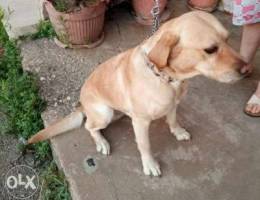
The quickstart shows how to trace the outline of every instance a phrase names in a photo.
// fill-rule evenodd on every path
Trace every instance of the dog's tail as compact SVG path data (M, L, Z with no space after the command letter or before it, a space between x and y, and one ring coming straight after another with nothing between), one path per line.
M73 112L69 115L53 124L46 128L40 131L36 134L34 135L28 140L28 144L31 144L45 140L46 140L60 134L73 129L80 127L83 122L84 118L84 115L82 107L80 107L74 112Z

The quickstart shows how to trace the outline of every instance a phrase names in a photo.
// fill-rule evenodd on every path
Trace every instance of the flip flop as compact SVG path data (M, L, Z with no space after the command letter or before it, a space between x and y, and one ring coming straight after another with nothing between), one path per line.
M187 1L187 7L191 10L199 10L207 12L212 12L216 10L218 3L217 1L213 6L205 8L202 8L194 5L189 1Z
M260 107L260 98L258 97L254 94L252 96L247 103L247 105L252 104L259 105ZM245 108L244 112L246 112L244 113L252 117L260 117L260 111L257 113L253 113L249 111L248 112Z

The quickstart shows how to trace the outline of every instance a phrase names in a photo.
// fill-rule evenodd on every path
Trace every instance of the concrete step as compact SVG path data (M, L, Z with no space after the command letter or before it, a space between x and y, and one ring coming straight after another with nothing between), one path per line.
M17 38L20 36L35 32L36 30L36 26L43 17L42 16L42 8L39 0L8 0L0 0L0 5L4 10L5 13L4 22L6 26L7 30L8 33L11 38Z
M59 165L64 171L69 182L72 195L74 200L108 200L118 199L123 200L139 200L143 199L156 200L188 199L217 199L242 200L249 197L256 200L259 196L260 178L258 174L260 160L258 155L260 150L260 138L259 133L260 125L256 119L251 119L240 111L249 95L247 91L251 84L245 81L234 86L221 84L201 78L197 78L191 82L191 86L188 94L181 104L178 114L179 121L192 135L192 140L187 142L178 142L170 133L164 119L155 121L150 127L150 136L152 147L155 157L161 165L163 175L159 178L148 177L143 174L140 157L135 142L130 119L124 118L110 125L103 133L111 145L112 153L108 158L96 152L95 146L88 132L83 128L72 131L52 139L52 146ZM89 161L91 158L95 163Z

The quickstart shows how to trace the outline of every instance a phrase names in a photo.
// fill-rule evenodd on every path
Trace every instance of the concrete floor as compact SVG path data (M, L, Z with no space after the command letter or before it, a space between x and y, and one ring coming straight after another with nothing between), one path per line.
M126 118L116 122L103 131L111 145L112 153L109 157L102 156L95 151L95 147L88 133L82 128L60 136L52 140L52 145L56 159L69 181L72 195L74 200L170 200L174 199L191 200L258 200L260 196L260 119L247 117L243 112L243 107L256 86L256 80L260 79L260 70L256 69L252 77L231 85L223 84L201 77L197 77L191 80L189 91L186 97L181 103L178 113L179 121L192 135L192 140L188 142L177 142L169 132L168 128L163 119L154 122L151 127L151 142L155 157L159 160L163 173L162 178L151 178L143 175L140 158L136 146L130 120ZM48 106L43 115L46 125L69 112L77 100L80 86L96 65L121 51L134 46L145 38L149 30L136 23L125 8L115 9L106 25L106 40L100 47L90 50L66 50L56 47L52 40L41 40L23 43L24 68L38 74L41 78L41 89L43 97L47 100ZM239 48L240 29L231 25L231 17L217 11L215 14L224 24L231 33L230 42L235 48ZM173 8L173 16L177 16L187 11L183 0L170 1ZM89 167L85 161L90 158L94 159L95 167ZM254 65L260 66L259 51Z

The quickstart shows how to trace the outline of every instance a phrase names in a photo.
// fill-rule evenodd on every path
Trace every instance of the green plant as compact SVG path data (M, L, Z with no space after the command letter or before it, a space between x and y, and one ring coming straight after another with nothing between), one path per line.
M43 122L40 114L44 108L44 103L38 94L38 88L36 79L33 75L23 71L22 68L22 58L20 55L20 50L18 49L15 41L9 39L2 21L3 16L0 11L0 48L4 50L0 57L0 121L1 119L0 128L1 134L13 134L20 138L28 139L31 136L43 128ZM47 200L69 200L70 197L67 183L57 168L52 160L52 156L50 146L48 142L42 142L29 147L35 151L35 160L47 164L51 163L47 169L43 168L39 168L42 172L42 180L49 184L44 186L43 194L45 194L42 199ZM41 31L41 36L50 31ZM27 147L20 146L21 151L22 150ZM53 186L57 186L55 190ZM45 25L42 27L46 27L46 23Z
M57 35L50 21L51 20L40 20L36 27L36 31L35 33L19 36L19 40L23 40L30 39L34 40L44 38L49 38L49 39L53 38Z
M55 163L53 162L52 161L45 171L41 174L42 178L44 181L42 186L43 188L41 195L42 199L47 200L57 199L58 200L71 200L71 198L70 194L67 189L68 187L68 183L65 181L64 174L59 171Z
M54 0L53 3L53 5L57 11L61 12L65 12L68 11L73 4L72 5L72 1L68 0Z
M48 20L41 20L37 26L37 32L33 34L32 34L31 38L33 39L48 38L52 38L56 36L55 30L54 29L50 21Z
M53 0L53 5L57 11L64 12L68 12L72 11L76 8L84 6L92 5L95 4L101 0Z

